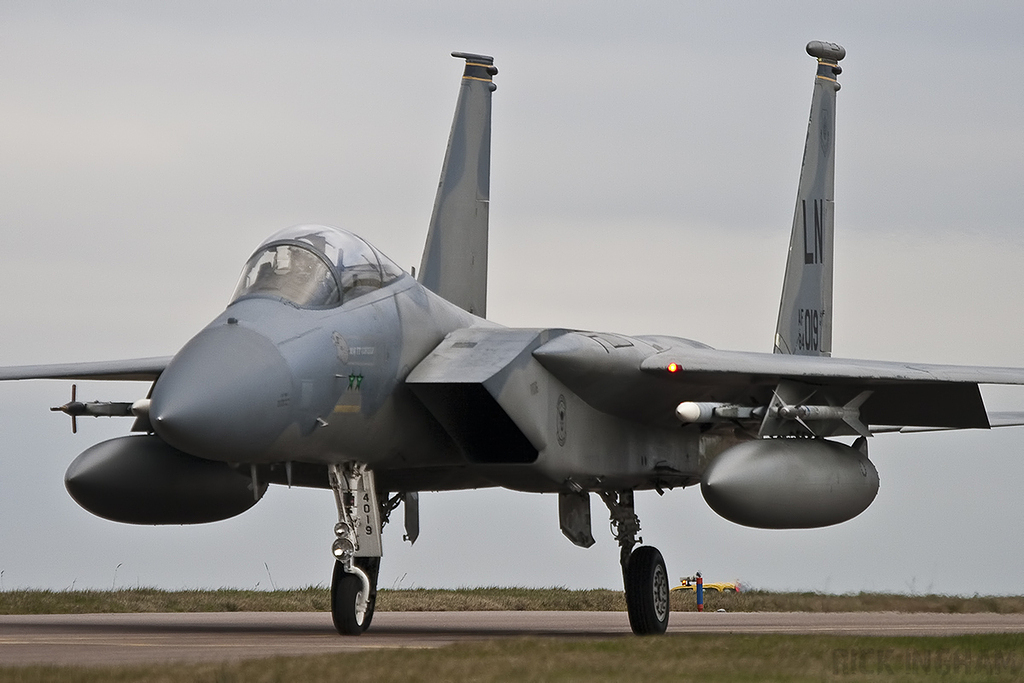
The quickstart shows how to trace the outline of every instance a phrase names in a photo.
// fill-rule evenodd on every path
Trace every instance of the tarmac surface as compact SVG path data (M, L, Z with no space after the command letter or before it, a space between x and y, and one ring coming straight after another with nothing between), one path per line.
M62 665L124 665L163 662L217 662L283 655L288 656L402 648L434 648L454 643L523 636L582 638L628 637L630 632L625 612L382 612L375 615L370 630L358 637L337 636L328 613L256 613L173 613L0 616L0 667L39 664ZM1024 633L1024 614L842 613L706 613L672 612L668 633L784 633L803 634L937 636L983 633Z

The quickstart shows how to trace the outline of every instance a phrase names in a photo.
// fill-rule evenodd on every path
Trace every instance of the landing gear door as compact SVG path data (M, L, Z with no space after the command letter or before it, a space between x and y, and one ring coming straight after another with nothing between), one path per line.
M365 470L362 475L354 479L352 490L356 504L354 518L356 534L356 547L354 557L382 557L382 550L380 509L378 504L373 472L369 470Z

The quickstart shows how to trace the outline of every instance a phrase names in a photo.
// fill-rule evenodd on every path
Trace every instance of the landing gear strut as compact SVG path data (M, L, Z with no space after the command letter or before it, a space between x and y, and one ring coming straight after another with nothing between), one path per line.
M377 580L382 552L381 535L382 526L373 473L360 463L346 463L342 465L333 464L329 468L330 485L335 494L339 517L335 530L336 538L331 549L335 559L331 590L331 613L336 630L343 635L359 635L368 628L374 613Z
M600 492L601 496L609 510L613 535L620 547L620 562L622 569L629 621L633 633L640 635L656 635L666 632L669 616L669 583L667 571L661 553L654 547L644 546L634 549L638 542L640 523L634 511L634 501L633 490L618 492Z

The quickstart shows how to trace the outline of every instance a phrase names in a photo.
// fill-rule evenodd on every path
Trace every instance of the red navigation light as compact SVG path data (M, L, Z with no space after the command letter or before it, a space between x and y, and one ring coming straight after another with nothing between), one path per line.
M672 362L667 366L667 370L671 373L673 373L678 372L679 368L678 364L674 362Z

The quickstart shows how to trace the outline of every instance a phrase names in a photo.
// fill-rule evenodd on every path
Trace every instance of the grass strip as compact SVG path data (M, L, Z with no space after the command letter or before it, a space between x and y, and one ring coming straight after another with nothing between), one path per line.
M286 611L329 611L329 594L325 587L308 587L293 590L261 591L232 589L171 591L149 588L90 591L15 590L0 592L0 614L61 614L84 613ZM837 595L814 593L783 593L763 591L750 591L739 593L705 593L705 610L724 609L731 612L848 612L879 611L949 613L1024 613L1024 596L958 596L864 593ZM496 610L625 611L623 591L600 589L587 590L512 588L489 587L451 590L435 589L383 589L379 591L377 607L380 611L492 611ZM696 611L696 597L691 591L672 592L672 609L678 611Z
M57 680L68 683L151 681L157 683L192 681L203 683L267 683L281 681L411 682L428 681L530 682L535 681L704 681L708 682L789 681L875 681L879 680L972 682L977 681L1019 681L1024 675L1024 634L944 637L871 637L708 634L644 638L628 637L600 640L561 638L504 639L425 650L406 649L301 657L279 657L222 664L166 664L126 667L34 667L0 668L0 682L37 683Z

